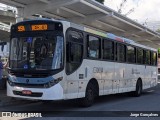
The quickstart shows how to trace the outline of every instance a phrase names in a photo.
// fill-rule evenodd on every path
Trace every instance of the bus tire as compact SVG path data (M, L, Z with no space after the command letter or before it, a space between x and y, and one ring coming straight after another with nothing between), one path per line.
M134 92L134 96L139 97L142 93L142 81L139 79L136 84L136 90Z
M92 82L90 82L87 86L85 96L84 98L80 99L80 105L83 107L89 107L93 105L95 97L96 96L94 90L94 86Z

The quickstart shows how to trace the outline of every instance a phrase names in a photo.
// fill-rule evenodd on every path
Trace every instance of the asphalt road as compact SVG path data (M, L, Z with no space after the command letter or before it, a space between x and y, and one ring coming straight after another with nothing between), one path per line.
M140 120L147 120L145 119L152 120L159 120L160 118L160 83L155 87L147 90L143 92L142 96L138 97L134 97L130 96L127 94L120 94L104 96L98 98L93 106L87 108L83 108L79 106L76 100L56 101L49 103L36 102L32 103L19 104L15 106L14 105L10 106L1 107L0 109L1 113L2 111L6 111L31 112L42 112L42 116L49 116L45 118L44 117L40 118L27 118L29 119L33 119L38 120L36 119L47 120L51 120L55 119L62 120L70 120L74 119L75 120L79 120L81 119L86 120L90 119L93 120L102 119L107 120L105 119L114 120L135 120L133 119ZM149 117L151 118L145 117L129 117L131 113L134 114L139 114L140 116L143 114L151 114L151 113L159 116L159 117Z

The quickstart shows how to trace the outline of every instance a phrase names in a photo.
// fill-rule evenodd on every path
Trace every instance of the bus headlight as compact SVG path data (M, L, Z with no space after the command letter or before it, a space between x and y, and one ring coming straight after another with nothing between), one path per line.
M10 86L14 86L15 85L14 82L13 82L9 80L8 81L8 82Z
M49 88L53 86L61 81L62 81L63 77L60 77L54 80L49 81L49 82L44 84L44 88Z

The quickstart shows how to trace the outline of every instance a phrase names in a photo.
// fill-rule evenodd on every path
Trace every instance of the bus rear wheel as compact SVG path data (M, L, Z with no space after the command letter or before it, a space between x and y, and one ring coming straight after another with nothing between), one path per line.
M136 90L134 92L134 96L139 97L142 93L142 81L140 80L138 80L136 86Z
M94 86L92 83L89 83L87 87L85 97L81 99L80 100L80 105L84 107L90 107L94 102L95 97Z

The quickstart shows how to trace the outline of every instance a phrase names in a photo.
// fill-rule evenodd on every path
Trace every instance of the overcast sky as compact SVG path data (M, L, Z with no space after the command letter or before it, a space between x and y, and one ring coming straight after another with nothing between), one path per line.
M133 12L129 15L127 16L130 18L134 20L137 20L139 22L145 22L156 21L160 21L160 0L128 0L123 9L122 14L124 14L130 10L130 9L135 8L134 12ZM117 11L119 6L122 1L123 0L105 0L105 5Z

